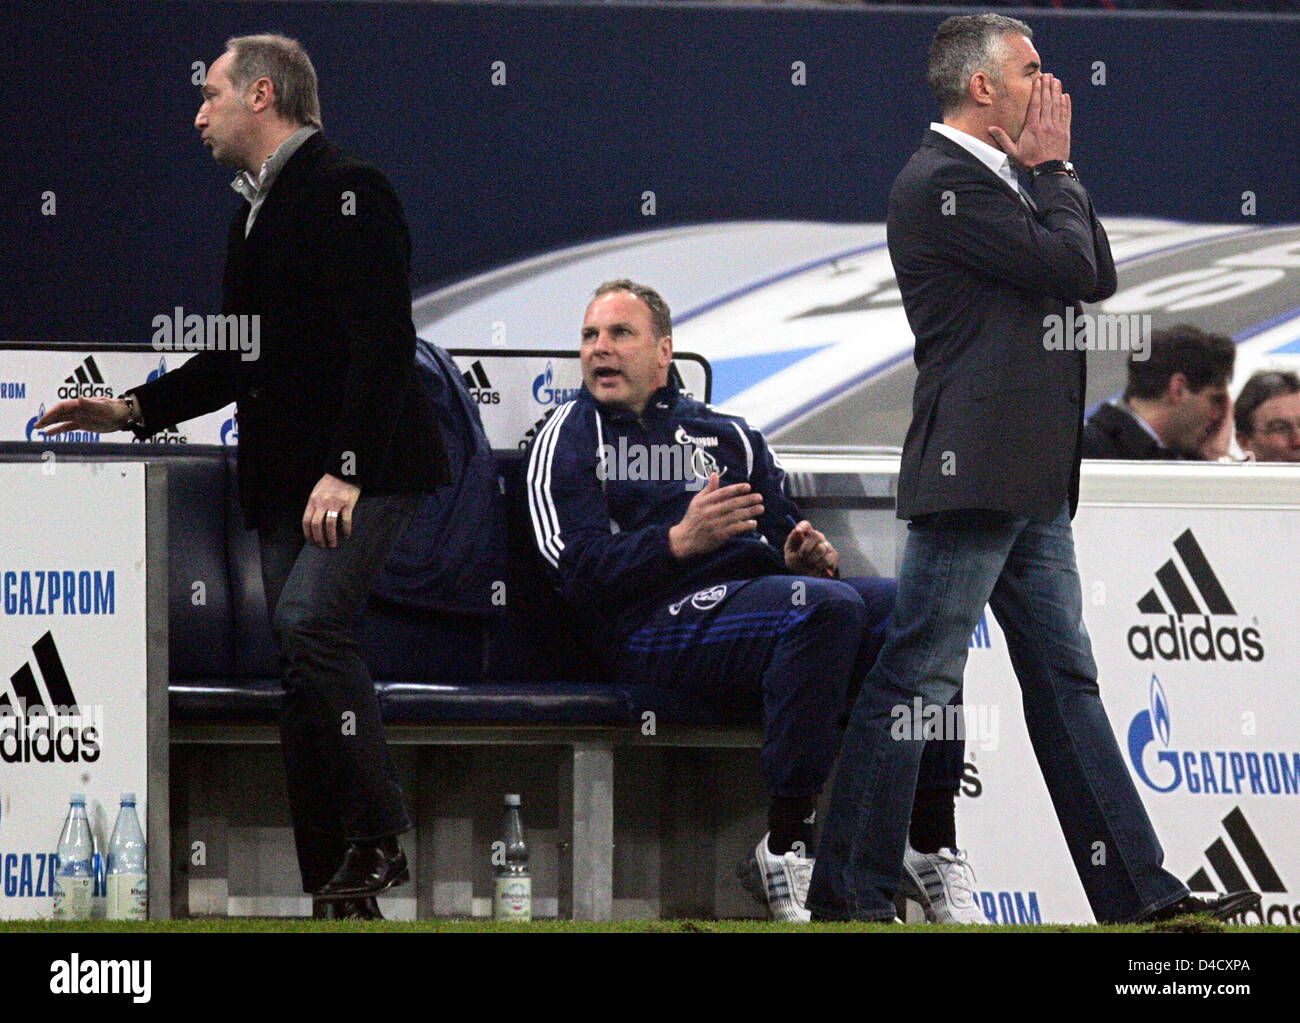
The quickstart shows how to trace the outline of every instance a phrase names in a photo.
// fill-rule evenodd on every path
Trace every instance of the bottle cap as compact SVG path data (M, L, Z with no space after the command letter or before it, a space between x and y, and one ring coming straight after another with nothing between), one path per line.
M519 794L505 794L505 805L511 807L517 807L521 805L521 800Z
M133 805L136 801L135 793L131 792L125 792L121 794L120 801L123 805L129 804Z
M71 793L70 803L73 805L85 805L85 795L82 793Z

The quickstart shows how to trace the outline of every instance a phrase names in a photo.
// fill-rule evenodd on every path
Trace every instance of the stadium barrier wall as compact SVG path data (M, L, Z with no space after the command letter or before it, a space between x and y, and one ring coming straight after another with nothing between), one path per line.
M151 919L170 916L167 672L167 615L165 466L128 462L85 464L47 452L39 462L0 463L0 489L7 501L0 527L0 664L4 679L0 697L0 918L49 918L53 913L55 855L71 792L83 792L98 851L105 859L122 792L134 792L150 851L148 874ZM104 892L97 881L91 914L97 919L106 915Z

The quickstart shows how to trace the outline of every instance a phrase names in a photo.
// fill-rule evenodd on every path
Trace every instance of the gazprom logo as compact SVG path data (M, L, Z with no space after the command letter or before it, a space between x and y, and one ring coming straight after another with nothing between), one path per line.
M1144 752L1158 734L1162 745L1168 748L1171 731L1171 719L1167 698L1157 676L1152 674L1149 692L1149 708L1136 715L1130 725L1128 736L1129 755L1136 772L1143 782L1158 792L1170 792L1182 781L1178 753L1166 750L1157 753L1156 760L1169 766L1172 771L1172 780L1163 785L1156 782L1149 774L1144 764Z
M165 359L160 357L160 361L157 369L150 371L147 377L147 382L151 382L166 374L167 370Z
M1183 786L1189 794L1300 794L1300 752L1223 750L1188 750L1170 749L1172 716L1168 699L1158 677L1152 674L1149 692L1149 707L1136 715L1130 725L1127 738L1129 756L1136 775L1155 792L1168 793ZM1146 761L1147 749L1158 741L1162 748L1157 750L1150 771Z
M223 445L237 444L238 440L238 426L236 417L233 414L229 419L225 420L220 430L221 441Z
M548 360L544 372L536 377L534 381L532 391L534 399L541 404L558 406L576 398L581 388L553 388L553 363Z

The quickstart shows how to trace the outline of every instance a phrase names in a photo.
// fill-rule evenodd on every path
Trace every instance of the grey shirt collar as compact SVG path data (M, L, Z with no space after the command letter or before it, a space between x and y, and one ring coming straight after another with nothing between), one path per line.
M245 227L245 237L249 234L262 204L283 166L308 138L320 129L306 125L292 134L265 160L256 179L246 170L241 171L230 184L232 188L251 204Z

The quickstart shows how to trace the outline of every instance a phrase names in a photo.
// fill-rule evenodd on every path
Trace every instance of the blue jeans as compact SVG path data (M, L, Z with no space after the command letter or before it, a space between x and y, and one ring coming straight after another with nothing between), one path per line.
M1163 852L1127 770L1099 697L1096 667L1082 616L1082 599L1068 511L1064 506L1054 521L1045 523L997 512L955 512L921 517L911 523L900 576L895 616L882 651L849 718L807 905L819 919L892 919L923 741L891 738L892 710L920 696L925 706L945 706L960 690L970 636L987 602L1002 627L1022 693L1026 725L1070 853L1097 921L1131 921L1186 896L1188 888L1162 867Z
M281 739L296 846L305 892L315 892L330 879L342 861L348 842L395 836L411 827L393 760L387 748L377 695L354 632L354 624L384 563L420 503L420 495L386 495L360 499L354 508L351 537L332 549L304 543L299 510L259 524L261 564L268 611L279 652L284 696L281 719Z

